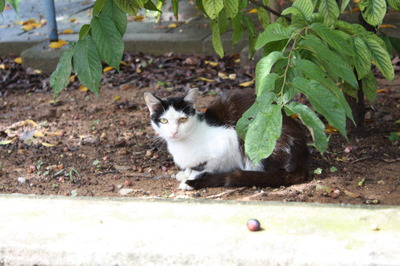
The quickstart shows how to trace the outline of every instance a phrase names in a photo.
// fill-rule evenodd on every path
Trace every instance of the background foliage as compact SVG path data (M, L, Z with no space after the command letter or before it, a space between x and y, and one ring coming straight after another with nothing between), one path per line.
M238 134L245 140L247 153L252 160L257 161L270 155L281 133L282 123L282 115L297 115L310 130L315 148L322 153L326 150L328 142L322 117L346 138L346 118L354 121L351 108L346 100L344 93L356 98L360 89L369 101L373 102L376 96L376 84L371 65L376 66L389 81L395 77L390 57L393 50L400 51L400 40L368 31L362 25L349 23L338 18L348 8L351 0L297 0L280 14L269 8L270 0L196 0L196 5L210 20L213 46L219 56L225 56L220 35L232 28L232 46L244 38L248 39L250 56L257 50L262 50L263 56L256 66L256 85L257 101L243 116L237 124ZM98 96L102 69L102 61L118 70L124 49L123 38L127 24L126 14L135 15L139 9L158 11L163 0L95 0L91 22L81 27L78 41L70 43L67 51L63 53L57 68L52 75L50 82L55 98L68 85L71 72L75 72L81 83ZM361 0L358 4L363 19L377 30L382 23L388 8L400 10L400 0ZM299 93L303 93L310 101L311 107L291 101ZM254 25L248 14L250 4L257 9L259 25ZM171 0L174 13L177 18L180 0ZM275 22L270 23L270 11L280 16ZM19 0L8 1L17 11ZM4 8L5 0L0 0L0 11Z

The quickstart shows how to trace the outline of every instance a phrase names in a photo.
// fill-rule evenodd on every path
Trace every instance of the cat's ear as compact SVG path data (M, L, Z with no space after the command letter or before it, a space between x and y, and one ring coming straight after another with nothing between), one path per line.
M154 113L156 109L156 105L160 104L161 102L161 100L160 99L156 97L152 94L148 92L145 92L144 94L144 98L150 112L150 113Z
M198 94L198 89L196 88L193 89L192 88L184 98L184 101L190 103L194 109L195 107Z

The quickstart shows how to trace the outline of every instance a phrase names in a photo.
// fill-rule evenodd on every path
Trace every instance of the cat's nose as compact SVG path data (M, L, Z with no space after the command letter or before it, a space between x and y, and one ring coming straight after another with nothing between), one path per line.
M176 136L178 132L179 131L171 131L170 133L172 137L176 137Z

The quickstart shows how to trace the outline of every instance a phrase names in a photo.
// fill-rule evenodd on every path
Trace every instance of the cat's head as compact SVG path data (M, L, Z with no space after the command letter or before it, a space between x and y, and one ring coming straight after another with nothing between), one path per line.
M168 141L178 141L189 137L195 125L197 119L196 116L195 104L198 93L198 89L191 89L185 97L174 97L163 100L149 93L144 93L144 98L149 109L151 117L151 123L155 131L163 138Z

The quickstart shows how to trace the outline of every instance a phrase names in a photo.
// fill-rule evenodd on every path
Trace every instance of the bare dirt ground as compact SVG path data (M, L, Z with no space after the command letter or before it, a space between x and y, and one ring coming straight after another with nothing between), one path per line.
M200 107L204 108L221 90L239 88L254 78L254 68L241 68L236 56L224 58L167 55L158 57L137 54L124 56L125 65L119 74L114 70L106 72L103 79L100 99L81 88L76 80L60 95L56 103L52 102L53 96L49 88L49 75L37 73L32 69L23 70L19 64L14 63L14 57L0 58L0 193L15 193L47 195L127 197L148 198L180 198L223 199L243 201L276 200L327 203L400 205L400 145L396 132L400 131L400 81L398 69L395 80L389 84L377 74L379 89L378 99L366 114L366 128L364 132L350 136L350 142L346 142L338 133L328 130L331 137L329 150L323 155L313 152L310 182L294 186L277 188L209 188L196 191L180 191L176 180L170 177L178 171L164 144L156 140L149 122L149 115L143 100L143 93L147 91L155 92L160 98L181 94L189 88L198 87L202 93Z

